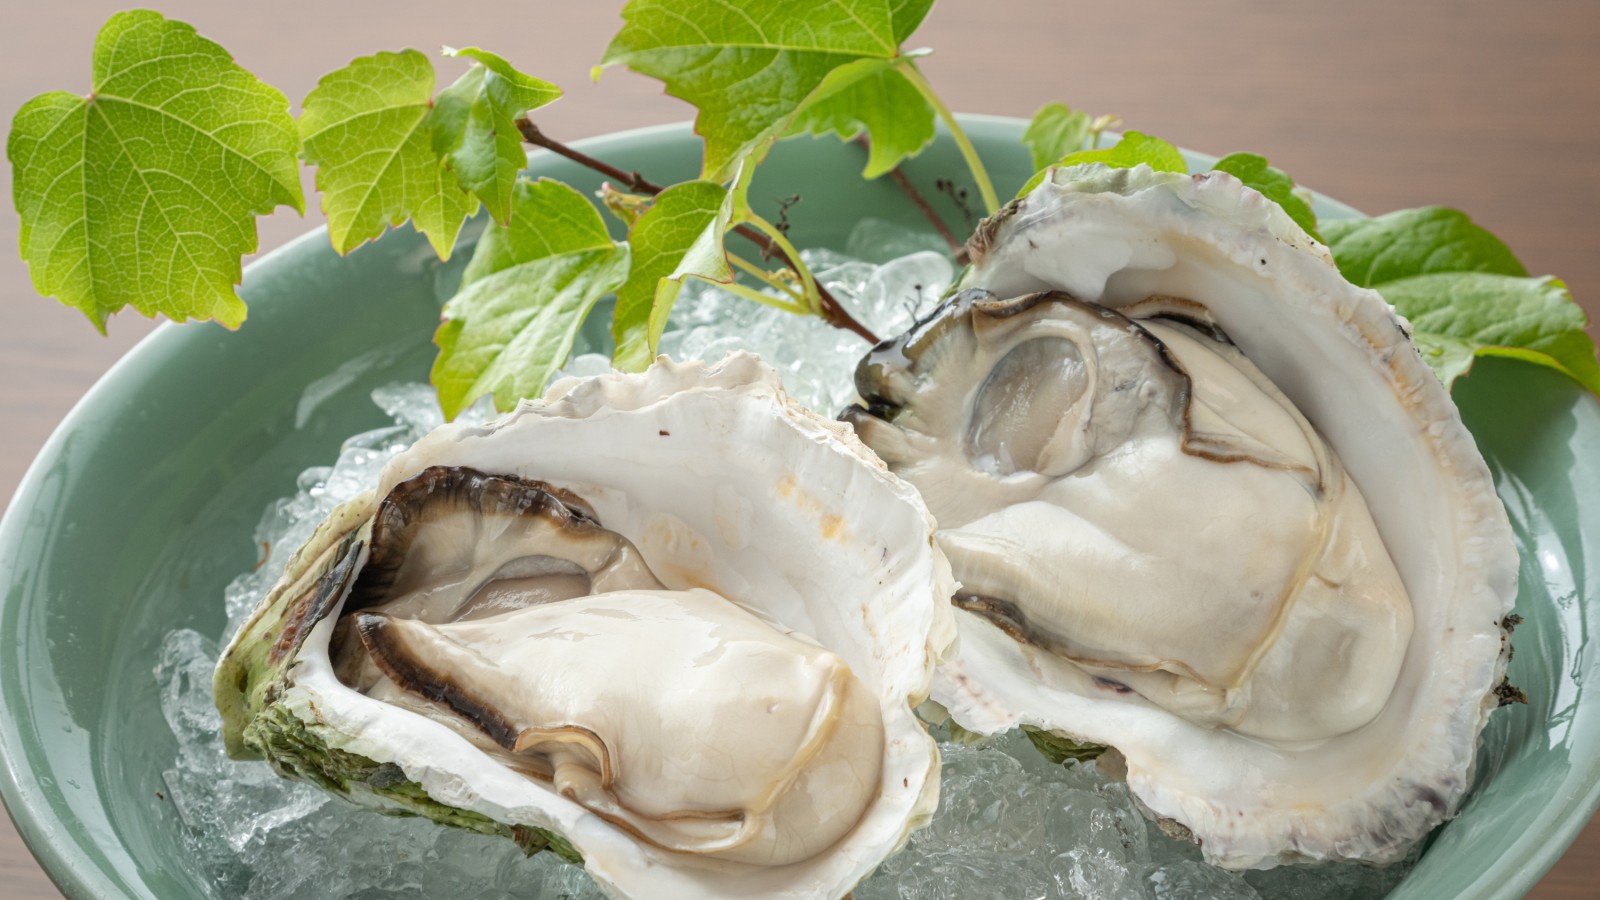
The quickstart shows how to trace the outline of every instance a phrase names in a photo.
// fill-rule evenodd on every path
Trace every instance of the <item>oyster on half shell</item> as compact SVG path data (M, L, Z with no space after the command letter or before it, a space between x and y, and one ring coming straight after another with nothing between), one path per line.
M914 492L840 426L788 402L771 369L742 353L713 368L660 361L644 374L565 381L488 427L445 426L390 462L374 490L339 508L305 546L218 663L216 691L230 753L265 758L284 774L309 780L360 802L422 814L443 823L514 837L530 851L548 848L584 866L608 892L624 897L841 897L930 817L937 800L938 753L912 713L954 636L948 567L931 538L933 523Z
M1458 807L1471 781L1477 738L1503 684L1518 559L1486 466L1445 391L1411 346L1405 325L1377 294L1345 282L1327 253L1276 205L1222 172L1193 176L1095 165L1062 169L978 229L964 288L908 333L873 350L857 371L863 405L846 412L865 442L924 494L959 582L961 650L939 673L933 695L963 727L985 734L1024 725L1117 751L1133 793L1153 816L1193 835L1211 862L1236 869L1323 859L1391 863Z

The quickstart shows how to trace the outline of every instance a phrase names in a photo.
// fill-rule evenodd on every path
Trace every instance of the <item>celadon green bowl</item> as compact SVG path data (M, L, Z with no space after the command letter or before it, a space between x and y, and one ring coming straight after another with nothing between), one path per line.
M160 713L153 669L162 637L175 627L220 634L225 585L258 560L252 532L268 502L294 491L297 472L333 460L344 437L388 423L368 398L374 388L397 380L426 381L441 302L451 294L467 252L443 265L408 227L341 259L320 229L250 265L242 287L250 318L236 334L211 325L162 326L142 342L81 401L41 451L0 524L0 648L0 793L25 840L68 898L175 898L220 896L183 849L176 811L157 796L175 743ZM1529 702L1497 712L1485 734L1476 788L1458 817L1434 833L1424 856L1393 898L1520 897L1556 861L1600 803L1600 665L1586 647L1600 604L1585 567L1600 557L1600 408L1565 378L1528 365L1487 361L1458 387L1455 397L1492 468L1515 527L1522 561L1513 679ZM776 199L798 193L804 200L788 214L799 246L842 248L853 224L867 215L918 226L919 214L888 180L861 182L861 149L829 140L780 143L760 171L752 195L763 214L776 215ZM660 181L694 176L700 145L685 125L625 133L584 143L585 150ZM1019 121L971 117L965 122L1003 192L1030 175ZM953 143L944 137L906 168L921 185L964 173ZM531 171L595 190L594 174L542 152L532 159ZM1354 211L1319 198L1323 216L1354 215ZM605 339L599 316L584 331L590 346ZM936 200L958 222L955 205Z

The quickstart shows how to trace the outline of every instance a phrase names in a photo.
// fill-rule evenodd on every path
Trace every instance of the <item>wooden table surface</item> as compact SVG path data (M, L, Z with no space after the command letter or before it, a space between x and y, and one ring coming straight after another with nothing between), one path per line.
M1600 154L1600 1L1528 0L1512 4L1453 0L1346 0L1336 3L1273 3L1262 0L1067 2L1060 0L942 0L911 44L935 48L924 69L953 109L1024 116L1051 99L1122 116L1127 125L1200 150L1262 152L1305 183L1371 213L1436 202L1460 207L1507 240L1532 271L1563 276L1592 316L1600 310L1600 179L1594 171ZM568 97L538 117L548 133L567 139L686 118L690 111L649 80L617 70L593 85L587 75L617 25L621 0L484 0L447 4L409 0L281 0L254 4L156 0L163 13L191 23L297 102L325 71L382 48L484 45L567 89ZM8 248L0 258L0 497L9 498L29 462L67 411L101 374L153 326L128 314L112 320L109 337L99 337L79 314L34 295L24 266ZM7 119L27 98L47 90L86 91L93 34L120 2L4 0L0 41L0 110ZM1600 898L1600 822L1593 822L1531 896L1547 900ZM0 817L0 898L59 897L4 817ZM318 222L283 213L261 222L262 249L270 249ZM0 213L0 247L16 247L17 219ZM0 194L9 195L10 167L0 167Z

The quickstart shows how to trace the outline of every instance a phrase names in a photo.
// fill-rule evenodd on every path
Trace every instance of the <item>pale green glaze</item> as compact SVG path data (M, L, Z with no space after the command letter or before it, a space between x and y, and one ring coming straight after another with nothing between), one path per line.
M142 343L81 402L42 451L0 526L0 570L8 576L0 606L0 791L24 837L69 898L174 898L215 896L183 849L173 806L156 797L174 742L159 713L152 669L162 635L178 626L218 634L224 585L259 557L250 535L266 503L293 490L298 471L333 459L344 436L385 423L367 397L372 388L396 380L426 380L431 332L464 258L442 266L408 228L341 260L320 230L250 266L244 281L250 319L236 335L214 326L163 327ZM1437 832L1424 860L1393 897L1519 897L1560 856L1600 800L1600 673L1585 643L1600 602L1585 570L1600 548L1600 407L1556 374L1529 366L1486 362L1456 390L1464 415L1489 457L1517 529L1523 561L1513 678L1531 702L1497 713L1488 731L1476 791L1458 819ZM751 191L759 212L774 216L774 199L799 192L804 201L789 212L798 245L841 247L854 221L868 215L916 224L918 215L888 182L863 184L855 177L864 159L858 148L822 139L779 145ZM596 140L584 146L612 162L662 181L693 176L700 153L686 127L669 127ZM1030 175L1017 121L969 118L973 134L1003 191ZM944 140L906 168L919 183L963 175L952 144ZM586 172L541 154L533 169L592 190L599 182ZM586 333L591 339L605 334L598 319Z

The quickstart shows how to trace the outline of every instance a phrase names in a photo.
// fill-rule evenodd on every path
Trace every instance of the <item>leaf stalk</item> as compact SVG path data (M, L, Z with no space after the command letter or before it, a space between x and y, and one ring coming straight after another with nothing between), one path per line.
M805 305L791 302L781 297L776 297L736 282L712 282L720 289L745 299L790 313L800 315L813 314Z
M746 223L765 235L778 252L789 261L801 281L806 304L817 315L823 315L823 306L820 296L819 287L808 267L799 262L800 258L799 252L787 238L783 231L763 218L752 214Z
M998 211L1000 204L991 180L974 146L953 113L942 101L916 66L912 58L903 57L900 64L901 72L930 105L946 125L973 177L988 214L991 215Z
M728 258L733 265L746 273L788 296L803 312L806 305L803 294L797 291L790 285L777 278L770 272L754 264L735 254L729 254Z

